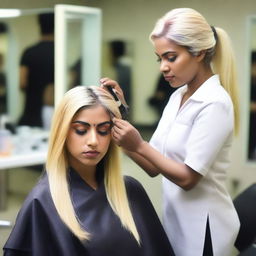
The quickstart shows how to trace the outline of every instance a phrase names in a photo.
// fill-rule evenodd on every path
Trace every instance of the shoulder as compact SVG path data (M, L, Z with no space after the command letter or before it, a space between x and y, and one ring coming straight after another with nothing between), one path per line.
M203 83L191 97L191 102L195 108L192 108L196 111L201 110L206 110L208 113L208 110L214 111L216 112L223 111L226 113L232 113L233 108L233 104L230 96L223 86L221 84L218 75L213 75L213 76Z
M134 177L128 176L124 176L124 179L127 192L129 198L131 199L138 200L143 199L141 198L147 199L149 198L144 188L140 182L136 179Z
M218 75L214 75L205 83L206 85L204 89L206 90L204 96L206 101L224 105L228 106L232 105L232 101L230 96L223 86L222 86Z
M218 115L222 115L224 116L229 115L233 115L233 104L230 96L226 91L221 85L218 86L216 86L215 90L212 92L210 98L209 96L207 100L205 103L205 107L210 109L212 113L217 113Z
M25 49L23 53L23 57L32 57L37 56L40 52L41 54L42 49L49 49L53 48L54 44L52 43L50 43L41 41L37 43L30 46Z
M32 53L38 48L39 44L40 43L37 43L29 46L24 50L23 55L28 55Z
M39 198L43 195L47 193L49 193L49 188L48 177L46 172L45 171L39 179L37 183L31 191L28 197L35 198Z
M49 187L47 174L45 172L38 182L30 192L26 198L23 204L19 214L21 215L31 213L37 209L39 208L35 207L40 205L40 209L48 208L51 204L53 204L50 193Z
M138 180L133 177L129 176L124 176L124 180L126 188L129 189L140 189L144 190L143 186L141 184Z

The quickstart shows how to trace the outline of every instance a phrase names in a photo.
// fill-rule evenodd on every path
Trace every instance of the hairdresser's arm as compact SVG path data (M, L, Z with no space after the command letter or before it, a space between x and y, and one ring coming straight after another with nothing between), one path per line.
M145 171L146 171L149 176L153 177L157 176L160 172L159 172L158 168L145 158L137 153L136 152L132 152L124 149L123 150L125 153L127 155L136 163Z
M21 90L25 90L27 86L28 81L28 77L29 71L27 67L25 66L21 66L20 69L20 88Z
M250 108L251 112L256 112L256 101L252 101L250 104Z
M114 123L113 132L113 137L117 144L124 148L128 155L148 173L152 176L157 175L157 173L160 173L173 182L179 186L186 190L192 189L199 181L202 177L201 175L183 163L180 163L166 157L152 147L148 142L144 141L137 130L130 124L126 121L119 119L114 118Z

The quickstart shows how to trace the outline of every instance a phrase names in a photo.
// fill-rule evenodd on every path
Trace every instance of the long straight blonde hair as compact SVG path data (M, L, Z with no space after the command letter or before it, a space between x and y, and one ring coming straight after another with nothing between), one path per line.
M67 161L67 152L65 143L72 119L79 110L96 105L102 105L110 115L113 115L119 118L121 117L118 107L111 95L102 88L94 86L78 86L73 88L66 93L56 109L53 117L51 131L49 141L49 146L46 164L46 169L49 181L50 191L54 204L59 215L62 220L75 236L82 240L90 240L90 235L87 231L83 229L73 207L69 191L69 186L67 176L69 165ZM123 177L120 170L119 153L119 148L112 140L108 150L104 158L104 181L106 189L107 198L113 210L120 219L123 226L132 234L140 245L140 238L130 209Z
M239 130L240 117L239 110L237 75L234 55L230 39L226 32L220 28L215 28L209 25L204 17L198 12L190 8L176 8L167 13L161 18L157 22L153 30L150 35L150 40L154 42L154 39L163 37L177 44L178 45L186 47L191 54L196 56L201 51L206 51L205 60L206 63L211 65L213 72L219 74L221 84L229 94L232 100L234 107L234 117L235 121L234 126L236 135Z

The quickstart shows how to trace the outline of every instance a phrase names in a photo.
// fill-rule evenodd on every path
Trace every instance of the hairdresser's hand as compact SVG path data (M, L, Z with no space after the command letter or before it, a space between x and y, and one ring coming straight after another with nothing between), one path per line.
M115 118L113 119L114 125L112 129L112 136L117 145L121 146L123 148L128 151L133 152L138 152L139 148L144 142L144 141L141 136L137 129L134 127L128 122L124 120Z
M106 86L111 86L114 90L114 91L122 103L123 105L127 106L126 100L125 100L123 92L120 86L116 81L111 79L107 77L103 78L101 78L100 81L101 87L107 90Z

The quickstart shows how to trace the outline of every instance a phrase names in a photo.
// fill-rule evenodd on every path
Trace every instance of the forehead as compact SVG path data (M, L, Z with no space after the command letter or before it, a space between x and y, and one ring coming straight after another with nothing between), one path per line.
M159 38L154 39L153 43L155 50L156 54L161 55L167 52L174 53L181 53L186 52L188 53L187 49L185 47L178 45L175 43L163 37Z
M80 120L81 121L85 121L89 123L95 123L95 124L106 121L110 121L110 115L103 106L99 105L95 105L97 106L87 107L82 109L77 112L73 118L72 121L76 121Z

